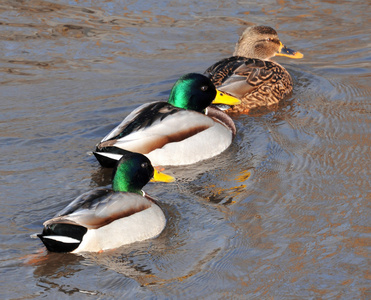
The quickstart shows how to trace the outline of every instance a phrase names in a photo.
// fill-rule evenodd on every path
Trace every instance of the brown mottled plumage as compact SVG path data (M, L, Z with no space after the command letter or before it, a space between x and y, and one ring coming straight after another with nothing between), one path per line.
M274 56L286 56L292 58L300 58L304 56L300 53L287 48L281 43L276 32L273 28L266 26L253 26L247 28L241 36L236 46L233 56L222 60L209 67L205 72L219 90L230 94L240 99L242 103L234 106L227 110L228 113L236 114L241 113L248 113L252 110L261 107L268 107L279 102L291 93L293 88L293 82L291 77L287 70L279 64L270 60Z

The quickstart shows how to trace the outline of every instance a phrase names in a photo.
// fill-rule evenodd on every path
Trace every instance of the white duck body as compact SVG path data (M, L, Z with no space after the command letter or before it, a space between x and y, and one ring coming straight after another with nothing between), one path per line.
M47 247L47 243L51 243L52 249L47 248L52 251L77 253L84 252L97 252L144 240L158 236L162 231L166 224L166 218L160 207L150 198L145 197L135 193L123 192L114 192L109 189L96 189L96 190L86 193L77 198L54 218L44 222L44 232L39 236ZM69 227L67 234L54 233L53 229L56 223L60 228ZM79 231L83 228L87 229L86 233L75 236L74 228ZM68 251L69 247L73 247L79 245L74 250Z
M187 110L175 107L165 102L153 102L141 106L135 110L130 114L97 145L97 149L94 153L99 161L98 155L109 157L113 160L117 160L121 157L119 149L142 153L148 157L154 166L165 165L188 165L215 156L227 149L231 143L236 130L232 119L227 115L216 108L208 108L209 116L192 110Z
M107 225L97 229L88 229L87 233L84 236L80 246L72 253L85 252L89 251L92 252L98 252L104 250L120 247L120 246L149 239L157 236L164 230L166 223L166 219L161 209L157 205L153 204L150 207L138 213L136 213L127 217L116 220Z

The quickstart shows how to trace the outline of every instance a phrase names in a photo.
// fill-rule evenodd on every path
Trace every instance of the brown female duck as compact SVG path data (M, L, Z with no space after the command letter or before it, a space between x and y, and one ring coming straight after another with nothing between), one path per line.
M216 63L207 69L205 73L219 90L228 93L241 100L241 104L233 106L226 113L238 114L243 113L247 114L253 110L262 107L267 107L278 103L292 92L293 86L293 82L291 77L287 70L279 64L270 60L273 56L284 56L292 58L302 58L304 54L286 48L279 39L277 33L273 28L266 26L253 26L247 28L240 37L235 49L234 56L224 59Z

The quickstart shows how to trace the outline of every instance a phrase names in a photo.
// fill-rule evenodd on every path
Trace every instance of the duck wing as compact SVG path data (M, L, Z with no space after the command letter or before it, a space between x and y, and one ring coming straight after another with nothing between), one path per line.
M254 88L270 79L274 75L274 62L257 59L253 59L239 56L234 56L222 60L209 67L205 72L215 85L219 89L239 98L241 98L246 94L252 92Z
M216 63L207 69L205 73L211 80L219 90L230 94L238 98L242 101L240 107L247 110L262 106L267 106L278 103L282 99L288 95L292 90L292 79L288 72L280 65L276 62L237 56L233 56L222 60Z
M142 130L167 117L167 116L177 112L179 109L165 102L152 102L142 105L134 110L115 128L105 137L103 138L101 142L116 140L126 136L136 131Z
M52 224L65 224L78 225L90 229L96 229L106 225L118 219L126 217L151 207L151 202L147 199L139 194L123 192L114 192L109 189L97 189L83 194L77 198L53 218L47 221L42 224L46 227Z
M165 145L172 142L179 142L213 126L213 120L201 113L194 111L177 108L165 102L154 102L141 106L130 114L97 145L96 152L115 152L114 147L144 154L147 154L156 149L161 148Z

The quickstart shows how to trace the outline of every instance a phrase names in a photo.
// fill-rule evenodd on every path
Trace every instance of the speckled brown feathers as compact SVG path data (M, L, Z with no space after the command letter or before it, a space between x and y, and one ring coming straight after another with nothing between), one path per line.
M234 56L221 60L207 69L205 73L219 90L228 93L241 100L241 104L228 109L226 112L230 114L243 113L251 113L253 109L271 107L277 104L291 93L293 89L293 81L289 73L279 64L270 60L273 56L283 56L291 58L302 58L304 54L285 47L279 39L277 33L273 28L266 26L251 26L246 29L239 39L235 49Z
M219 89L241 99L242 103L227 110L228 113L248 113L249 111L262 106L266 107L277 103L291 93L293 88L291 76L282 66L275 62L234 56L220 61L207 69L205 73L209 74L212 81Z

